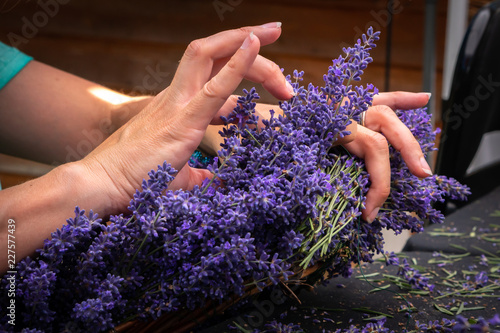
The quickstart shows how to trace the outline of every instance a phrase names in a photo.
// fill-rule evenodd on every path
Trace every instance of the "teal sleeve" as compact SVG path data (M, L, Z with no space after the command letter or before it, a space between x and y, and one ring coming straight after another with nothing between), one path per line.
M0 42L0 90L18 73L34 58L28 56L16 49L8 46ZM0 182L0 191L2 188Z
M25 54L14 48L8 46L0 42L0 90L18 73L27 65L33 58Z

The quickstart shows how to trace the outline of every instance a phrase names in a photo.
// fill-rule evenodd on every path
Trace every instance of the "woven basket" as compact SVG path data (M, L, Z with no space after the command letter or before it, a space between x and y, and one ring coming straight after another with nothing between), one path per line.
M180 333L185 332L202 323L213 316L222 314L226 310L240 301L244 299L260 292L258 288L252 286L241 296L231 298L219 304L215 304L213 301L209 301L204 307L194 310L184 310L173 313L168 313L153 321L147 322L136 320L121 324L114 329L114 332L121 333L152 333L161 332ZM283 285L292 284L302 284L310 286L321 276L328 265L327 263L319 263L305 270L301 269L294 273L288 281Z

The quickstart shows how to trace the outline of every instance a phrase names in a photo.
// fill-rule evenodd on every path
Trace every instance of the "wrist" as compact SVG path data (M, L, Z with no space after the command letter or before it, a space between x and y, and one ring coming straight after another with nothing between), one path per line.
M117 196L112 194L113 186L108 186L100 176L101 172L93 169L87 164L77 160L76 162L68 163L55 169L57 181L61 182L61 186L65 186L68 197L73 209L77 206L86 211L92 210L100 216L104 218L112 214L123 212L127 208L118 204L116 200Z
M16 243L16 259L18 260L34 254L36 249L41 248L45 239L50 238L52 232L64 225L67 219L74 216L74 212L76 205L87 210L96 206L100 216L107 212L95 203L108 202L90 191L91 187L86 184L76 163L68 163L60 166L40 177L19 185L8 188L0 191L0 200L2 204L0 208L0 246L6 241L7 221L11 220L15 221ZM6 270L5 259L0 264L0 273ZM94 197L90 200L92 193Z

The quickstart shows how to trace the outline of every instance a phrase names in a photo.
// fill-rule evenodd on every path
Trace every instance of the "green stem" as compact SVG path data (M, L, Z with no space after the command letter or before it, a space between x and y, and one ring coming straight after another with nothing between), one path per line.
M260 147L262 147L262 145L253 135L248 129L247 127L245 130L252 138L259 146Z

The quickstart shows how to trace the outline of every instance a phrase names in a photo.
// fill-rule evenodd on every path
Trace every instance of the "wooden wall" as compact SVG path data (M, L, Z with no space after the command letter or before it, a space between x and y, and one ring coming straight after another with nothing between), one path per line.
M107 0L0 0L0 41L14 45L38 60L123 92L153 94L168 86L186 46L191 41L226 29L275 21L283 22L282 36L275 44L263 47L261 54L274 61L290 74L295 68L306 71L305 80L319 85L330 61L341 53L342 46L350 45L371 25L382 32L382 39L373 53L374 63L366 70L363 83L371 82L383 90L384 82L388 16L387 0L278 0L274 1L258 0L145 0L141 1ZM422 73L424 18L424 0L394 0L391 76L389 90L422 91ZM437 67L436 84L439 93L433 97L439 100L444 46L447 0L439 0L438 4L437 31ZM263 101L273 102L272 98L263 91ZM246 82L243 86L248 88L254 84Z

